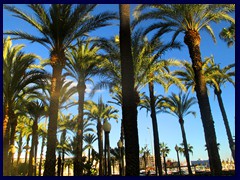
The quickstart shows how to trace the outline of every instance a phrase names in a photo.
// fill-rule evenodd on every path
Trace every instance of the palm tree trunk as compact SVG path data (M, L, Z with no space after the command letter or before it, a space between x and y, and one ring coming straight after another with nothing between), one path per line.
M3 127L3 174L4 176L8 176L9 174L9 161L8 157L9 141L9 135L10 125L9 121L10 117L9 115L10 111L9 106L7 105L4 110L4 114Z
M124 147L124 141L125 137L124 139L124 133L123 120L121 120L121 128L120 139L123 144L123 145L120 149L121 153L121 175L124 176L125 174L125 168L124 159L125 155L124 157L125 154L123 146Z
M192 175L192 172L190 163L189 154L187 141L184 125L184 120L181 118L180 117L179 121L181 129L183 141L184 147L184 155L186 159L188 169L189 175Z
M38 145L38 132L36 132L35 142L35 146L34 159L34 176L38 175L36 174L37 172L37 159ZM38 127L37 128L38 130Z
M27 175L28 171L27 167L28 153L29 149L27 148L29 147L30 135L27 136L26 146L24 147L26 147L25 158L25 164L24 162L25 166L24 167L25 175Z
M61 176L63 176L64 171L65 157L65 151L63 147L62 152L62 162L61 167L62 165L61 170Z
M228 120L224 106L221 95L222 92L220 88L219 91L215 88L215 91L214 91L217 96L220 109L222 114L225 127L228 138L230 150L231 150L232 156L235 162L235 147L234 149L235 143L234 144L233 139L229 125Z
M63 66L58 64L54 65L53 66L53 74L51 82L51 96L50 100L49 117L49 121L47 139L47 144L46 159L44 169L44 176L55 176L56 155L56 153L55 155L56 149L57 136L56 138L57 128L58 111L59 107L59 98L61 86L61 77Z
M17 118L13 115L11 119L12 119L12 123L10 125L10 146L15 146L14 144L15 140L15 136L17 123ZM8 161L10 169L13 170L13 163L11 163L11 161L14 157L13 156L15 155L10 152L8 155ZM11 174L13 173L12 171Z
M133 62L131 48L131 42L130 19L130 9L129 4L119 4L120 20L120 45L121 65L122 87L122 112L124 131L126 149L125 147L126 161L126 176L139 176L139 142L138 138L137 119L137 101L135 92L134 87L134 75Z
M99 159L100 157L99 162L99 176L103 176L103 134L102 130L103 131L102 129L101 120L98 120L97 127L98 142L99 152Z
M22 130L20 130L19 139L19 141L18 146L19 144L18 151L17 162L17 166L19 164L20 158L22 151L22 145L23 143L22 138L23 140L22 135Z
M205 79L202 70L202 64L200 48L200 36L198 32L192 30L188 30L185 34L184 41L185 43L188 47L191 59L192 59L192 66L194 71L195 77L196 86L195 88L196 92L202 120L205 137L205 139L207 147L209 159L211 172L214 175L221 175L222 169L221 162L217 146L217 142L215 130L214 123L212 115L208 96L207 91Z
M167 175L167 170L166 161L166 157L164 153L163 155L164 165L165 175Z
M34 164L33 159L35 157L34 152L35 154L35 146L37 139L36 140L37 136L37 127L38 119L36 119L38 118L34 119L34 122L32 128L32 141L29 160L29 165L28 176L33 176L33 175L34 167L33 169Z
M78 104L78 124L77 141L77 152L76 157L77 161L76 166L73 167L76 168L76 171L74 172L78 173L73 175L76 176L82 176L83 174L83 164L82 160L83 142L83 113L84 97L86 86L84 80L81 79L77 86L78 88L78 93L79 97Z
M160 158L160 154L159 141L159 137L157 121L155 106L155 100L154 91L154 87L153 82L149 82L149 86L150 102L151 114L153 130L154 142L155 159L156 173L157 175L159 171L159 173L160 177L162 174L162 164Z
M88 148L88 162L90 162L90 148Z
M57 160L57 176L60 176L61 174L61 156L59 152Z
M42 138L42 142L41 149L40 157L39 168L39 172L38 176L41 176L41 172L42 162L43 152L45 141L45 137L43 134Z

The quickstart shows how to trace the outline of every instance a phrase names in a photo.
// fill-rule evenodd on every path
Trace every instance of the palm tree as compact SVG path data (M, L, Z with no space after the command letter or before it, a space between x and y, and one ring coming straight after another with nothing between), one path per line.
M167 169L166 158L170 151L170 150L166 143L162 142L164 143L160 143L160 151L163 157L164 162L165 174L166 176L167 174Z
M95 134L93 134L87 133L89 134L85 134L83 138L84 142L86 142L87 143L84 149L87 148L88 150L88 161L91 162L90 159L90 150L93 149L92 143L93 144L97 139L97 138Z
M16 141L18 150L17 163L18 166L20 158L22 152L23 144L23 132L25 117L23 116L19 116L17 125L16 130L16 134L18 134Z
M41 176L42 172L41 174L42 167L43 157L43 151L45 144L46 146L46 142L47 132L46 123L43 123L39 124L39 136L42 137L42 141L40 153L40 158L39 165L38 176Z
M98 103L91 101L90 100L85 103L85 109L87 110L86 114L90 120L93 120L97 122L97 128L98 144L100 160L99 165L99 175L102 176L103 174L103 168L102 170L103 164L103 129L102 124L105 120L112 119L116 119L117 121L118 116L116 113L119 111L113 107L103 103L102 97L100 97L98 101Z
M71 114L65 115L61 113L60 114L60 119L58 123L59 131L57 132L61 132L61 134L59 142L57 148L58 148L60 153L62 153L61 162L61 168L58 169L61 169L61 173L60 171L61 176L63 176L64 165L65 161L65 154L70 151L70 144L67 135L68 132L73 130L76 125L76 121L74 121L74 118L71 118Z
M150 155L150 151L147 146L146 144L144 147L142 147L140 151L139 152L139 153L142 157L144 161L144 163L145 171L147 169L149 157Z
M232 71L228 72L229 70L235 66L235 64L231 64L227 66L222 69L220 69L219 65L214 64L214 58L212 57L208 57L204 59L202 66L204 76L206 81L210 86L214 88L214 92L217 96L219 104L222 114L224 121L225 126L229 142L229 146L232 152L232 157L235 154L233 146L234 144L230 129L228 123L228 121L224 106L222 101L221 94L222 92L220 87L226 83L227 82L229 82L235 86L235 84L231 77L235 76L235 72ZM194 77L194 72L190 62L184 61L183 64L185 71L179 70L174 71L173 74L179 76L179 80L180 79L185 82L186 87L188 88L192 87L192 90L194 90L196 85Z
M67 160L66 158L65 166L69 167L68 168L68 176L70 176L70 168L72 168L73 164L73 160L69 158Z
M232 156L235 162L235 147L234 149L235 144L233 140L233 137L230 129L226 112L224 106L223 101L221 95L222 93L221 86L225 85L225 83L230 82L235 88L235 83L232 78L234 75L235 77L235 71L230 71L234 66L235 68L235 64L231 64L226 66L222 68L221 69L219 65L214 64L214 60L213 57L208 58L206 59L210 59L211 67L207 67L209 68L208 71L210 72L211 76L211 77L207 83L214 88L214 92L217 97L219 105L222 115L226 131L229 143L230 151L231 149Z
M38 103L40 102L36 100L29 102L26 106L27 114L29 114L30 118L31 119L33 120L32 131L32 141L31 145L29 161L29 165L28 176L32 176L36 174L36 165L34 170L33 164L36 164L36 156L37 152L38 136L37 132L38 130L38 122L41 117L42 116L46 114L45 107L46 106L42 103ZM33 158L35 158L34 161L33 163Z
M126 175L128 176L132 175L139 176L139 143L138 139L137 118L137 111L136 96L134 88L134 72L132 55L131 48L131 41L130 18L130 9L129 4L119 4L120 20L120 50L121 62L122 92L122 103L123 101L122 110L122 114L124 130L125 139L126 169Z
M68 60L66 69L67 71L67 75L73 78L77 81L77 90L79 99L78 100L78 122L77 139L78 143L77 150L77 155L76 160L79 161L77 167L75 167L80 174L78 175L82 175L83 170L81 165L82 163L83 141L83 132L82 134L83 126L83 113L84 97L86 88L86 84L84 84L88 81L91 81L91 78L101 72L99 67L100 61L103 58L97 54L99 50L99 47L90 44L91 40L87 39L88 40L77 40L77 44L75 47L71 48L71 50L67 55Z
M185 156L186 153L185 152L184 143L181 143L179 149L180 154L183 154ZM193 145L192 147L189 143L187 146L188 148L188 152L192 154L193 156Z
M196 92L200 110L201 114L201 117L204 129L206 143L208 147L208 152L211 172L215 175L219 175L222 169L221 164L219 153L217 149L217 143L214 122L212 117L210 105L206 86L206 82L202 72L202 64L200 47L200 43L201 39L199 34L200 30L206 30L210 34L214 41L215 41L214 33L211 27L211 22L219 22L225 20L230 22L235 23L235 20L228 14L235 10L235 5L231 4L228 5L224 4L165 4L151 5L139 5L136 9L135 13L136 19L135 24L148 19L154 19L154 23L146 29L145 33L155 30L158 30L153 36L153 38L158 37L164 33L170 32L174 32L173 35L172 42L174 42L177 36L181 33L185 33L184 39L184 43L187 45L192 62L195 77L196 81ZM148 6L154 9L151 11L147 11L141 14L139 12L143 10L147 9ZM156 20L161 20L157 22Z
M185 155L183 156L186 157L186 151L185 153L184 143L181 143L179 149L180 154L181 154ZM188 149L188 153L191 153L193 156L193 146L192 146L189 144L187 145ZM189 157L189 162L190 160L190 155Z
M18 108L15 106L19 105L18 100L25 94L22 92L28 93L31 89L35 87L35 84L42 80L44 71L37 69L30 69L31 66L38 57L33 54L25 54L22 50L25 45L18 45L12 46L12 42L9 37L3 39L3 98L3 112L4 116L3 123L3 154L4 170L3 175L9 175L8 162L8 152L9 144L14 142L9 142L10 132L11 129L12 135L10 136L14 137L15 131L17 124L17 117L14 111ZM33 83L31 88L26 89L30 83Z
M96 4L80 4L76 5L68 4L51 4L47 11L46 6L39 4L29 4L28 6L35 14L35 16L31 16L13 6L5 5L3 7L11 12L19 18L32 25L41 35L39 36L20 31L8 31L4 33L15 36L15 39L24 39L39 43L48 49L50 53L51 65L53 69L51 84L51 98L49 112L49 130L47 140L47 149L44 176L54 176L55 168L56 156L55 152L57 139L56 140L57 122L58 114L59 94L61 87L61 81L62 69L64 68L66 61L65 51L69 47L71 43L79 37L85 36L85 34L100 27L110 25L107 21L117 17L114 13L103 13L93 16L88 15L96 6Z
M232 24L227 28L223 28L219 35L220 38L227 43L228 47L230 47L234 45L235 41L235 25L234 23L230 23Z
M183 141L185 151L185 155L189 174L192 175L192 172L190 164L188 148L187 144L187 140L184 125L184 117L189 114L194 114L192 115L196 116L196 112L194 111L188 110L192 107L191 106L197 103L196 99L193 97L189 98L189 93L185 94L184 95L181 91L177 96L175 93L173 93L167 98L165 98L165 100L162 105L166 107L166 112L178 117L181 129Z

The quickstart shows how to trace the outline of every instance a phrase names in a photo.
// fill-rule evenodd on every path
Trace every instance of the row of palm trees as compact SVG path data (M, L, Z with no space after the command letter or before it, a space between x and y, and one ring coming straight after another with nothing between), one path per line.
M136 18L130 29L130 22L129 5L120 5L120 36L110 39L92 39L86 38L86 33L110 24L108 20L118 19L117 14L108 12L93 16L88 15L97 5L82 5L56 4L50 5L48 9L43 5L33 4L28 6L37 14L35 18L12 6L4 5L5 8L33 26L42 36L37 36L20 31L8 31L4 33L13 36L13 39L25 39L39 43L48 48L51 59L45 64L50 64L53 70L52 75L47 74L44 69L34 66L33 59L40 58L34 55L28 55L28 60L23 60L25 55L17 52L22 46L12 46L10 38L4 38L3 46L4 58L4 79L4 110L3 132L4 144L4 175L9 175L8 164L8 150L10 145L14 145L14 137L16 130L18 113L28 101L40 96L42 92L47 95L42 98L42 102L49 101L44 104L46 115L49 119L47 135L47 148L44 175L53 176L55 172L57 139L57 131L59 115L59 109L66 108L78 104L77 127L75 131L75 152L74 175L82 175L83 171L82 167L84 109L89 111L88 118L97 120L97 126L100 160L99 175L103 175L102 165L102 122L117 117L114 108L103 104L101 98L97 105L90 101L84 105L84 96L86 88L86 82L95 75L106 78L96 87L107 87L120 98L118 103L122 106L122 120L125 139L126 169L126 175L139 175L139 153L137 119L137 107L141 101L140 89L148 84L150 97L149 101L154 133L154 148L156 156L155 162L158 173L162 174L156 116L155 107L158 98L154 93L154 86L155 82L163 86L166 91L173 84L186 89L180 80L169 69L169 65L174 66L181 64L178 60L160 60L162 54L171 49L181 47L180 43L174 40L181 31L186 33L184 42L188 45L192 63L194 90L196 90L203 123L212 174L218 175L221 171L221 165L216 143L216 137L210 110L206 88L207 79L204 73L199 48L200 39L199 30L204 28L213 35L209 22L223 19L235 23L234 19L228 14L236 8L232 5L138 5L135 11ZM151 25L146 29L135 30L134 26L144 20L150 18L162 19L159 23ZM170 44L163 44L158 38L170 31L176 31ZM36 134L32 137L31 156L36 155ZM93 114L97 111L94 105L108 109L98 117ZM28 114L34 118L35 125L32 125L32 133L37 131L38 115ZM145 34L156 29L160 29L149 41ZM216 77L226 78L222 83L229 81L228 77L216 69ZM78 102L66 102L74 93L78 93ZM66 81L66 77L72 77L78 84L73 88L67 88L74 82ZM184 137L183 117L179 117L184 143L188 143ZM18 69L22 71L13 76L11 68L16 69L13 65L14 60ZM139 13L146 8L154 8L146 13ZM214 87L219 91L219 86L214 82ZM21 62L29 61L29 64L21 65ZM165 106L165 110L169 108L174 112L171 106ZM182 80L188 86L189 80ZM29 175L33 168L29 166ZM211 67L217 69L216 64ZM100 49L106 52L101 54ZM63 131L63 140L66 133ZM163 104L167 102L166 97ZM109 113L107 117L104 113ZM231 72L230 76L235 75ZM8 82L13 84L6 84Z

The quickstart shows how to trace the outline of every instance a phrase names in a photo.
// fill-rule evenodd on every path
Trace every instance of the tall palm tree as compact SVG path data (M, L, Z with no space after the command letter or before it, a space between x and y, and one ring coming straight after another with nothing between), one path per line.
M15 36L15 39L24 39L39 43L48 49L50 53L51 65L53 69L51 84L51 98L49 112L49 129L47 141L47 149L44 176L54 176L55 172L55 168L56 156L55 152L57 139L56 138L59 98L59 94L61 87L61 82L62 69L64 68L66 61L65 51L69 47L71 43L79 37L85 36L85 34L100 27L108 25L110 24L106 21L116 18L115 13L110 13L106 12L93 16L89 15L97 5L95 4L80 4L76 5L70 4L53 4L48 7L48 9L43 4L29 4L28 7L33 11L35 16L31 16L25 12L13 6L5 5L3 7L13 13L17 17L23 20L34 27L40 36L20 31L8 31L4 33Z
M101 71L99 65L102 58L98 55L99 47L90 44L91 40L90 39L84 40L79 40L78 38L76 46L72 48L71 49L67 55L68 60L66 69L67 71L68 76L72 77L73 78L77 81L77 85L78 101L78 122L77 139L78 143L77 150L77 155L76 160L80 162L77 163L79 166L75 167L80 174L78 175L82 175L83 171L83 166L81 166L82 162L83 142L83 112L84 98L86 87L86 82L88 81L92 81L91 78L92 77L100 73Z
M229 127L228 120L222 100L221 95L222 91L221 90L221 86L225 84L227 82L229 82L235 86L235 84L231 77L236 75L234 71L228 71L235 66L235 64L231 64L227 66L222 69L221 70L218 64L217 66L214 62L214 58L212 57L208 57L204 59L202 66L204 76L206 81L210 86L214 88L214 92L217 96L219 104L223 118L228 138L229 142L229 146L232 152L233 159L234 157L235 159L234 154L235 154L234 149L234 144L232 135ZM190 62L184 61L183 62L182 61L183 65L185 71L179 70L174 71L173 74L179 76L179 80L180 79L185 82L186 87L188 88L192 87L193 92L194 90L196 85L194 77L194 72Z
M227 28L223 28L219 35L220 38L227 43L228 47L230 47L234 45L235 41L235 25L234 23L230 23L232 24Z
M92 101L86 101L85 106L86 114L90 120L96 121L97 123L97 128L98 144L100 160L99 165L99 175L102 176L103 174L103 168L102 170L103 164L103 129L102 125L105 120L108 120L113 119L117 120L118 116L116 113L119 111L113 107L103 103L102 97L100 97L98 101L98 103L96 103Z
M26 93L30 91L34 88L36 83L38 83L42 79L44 72L38 69L30 69L36 59L40 58L33 54L25 54L22 50L25 45L18 45L12 46L12 42L9 37L3 39L3 113L4 117L3 122L3 156L4 168L3 175L9 175L8 162L8 154L10 131L11 129L13 135L15 134L15 130L17 123L17 117L14 111L16 110L16 106L19 105L18 100ZM26 88L32 83L32 88ZM14 127L10 127L13 123Z
M174 93L173 93L167 98L165 98L165 100L162 105L166 107L166 112L167 112L177 117L178 117L182 135L185 152L186 162L187 162L188 170L189 174L192 175L192 172L190 164L187 140L184 125L184 117L189 114L194 114L192 115L196 116L196 112L190 110L191 106L197 103L196 99L194 97L190 97L189 99L189 93L185 94L184 95L181 91L178 95Z
M122 108L122 113L124 130L125 140L126 170L126 175L128 176L132 175L139 176L139 142L138 138L137 117L137 112L136 95L134 89L134 72L132 55L131 48L131 41L130 18L130 8L129 4L119 4L120 20L120 45L121 67L121 74L122 78L121 82L122 86L122 99L123 103Z
M160 150L163 157L164 163L165 175L167 175L167 169L166 158L170 151L170 150L166 143L162 142L164 143L160 143Z
M210 72L211 76L211 77L207 83L214 88L214 92L217 97L219 105L222 115L226 131L229 143L230 151L231 149L232 156L235 162L235 143L234 143L232 134L230 129L226 112L224 106L223 101L221 96L222 92L221 87L226 84L224 83L230 82L235 88L235 83L232 77L235 76L235 71L230 71L234 66L235 68L235 64L231 64L226 66L222 68L221 69L219 65L214 64L214 60L213 57L209 57L211 65L208 70Z
M235 5L231 4L228 5L224 4L165 4L151 5L140 5L136 8L135 15L136 19L137 19L135 24L148 19L154 19L154 23L147 28L145 32L147 33L154 30L158 30L152 37L157 37L165 33L169 32L173 32L172 42L174 42L177 36L181 33L185 33L184 42L188 47L194 71L194 75L196 80L196 92L200 110L205 136L205 140L208 147L208 152L210 164L210 167L212 174L217 175L221 174L222 169L221 164L219 153L217 147L217 143L214 122L212 117L210 105L206 86L206 82L202 72L202 64L200 46L200 30L206 30L210 34L214 41L215 41L214 33L211 27L211 22L219 22L225 20L230 22L235 23L235 20L228 14L235 10ZM152 11L147 11L141 14L139 12L147 9L148 7L152 7Z

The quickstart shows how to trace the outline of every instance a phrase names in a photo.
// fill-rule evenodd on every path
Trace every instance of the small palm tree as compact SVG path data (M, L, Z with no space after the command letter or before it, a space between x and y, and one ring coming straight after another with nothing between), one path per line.
M163 105L166 109L166 112L178 117L180 126L181 128L182 135L184 147L185 149L185 155L188 168L188 171L191 176L192 172L190 164L189 155L187 144L187 140L184 125L184 121L183 119L186 115L191 114L195 116L196 116L196 112L190 110L191 106L197 103L196 99L193 97L189 98L189 93L185 94L184 95L181 91L178 95L174 93L173 93L167 98L165 98L164 102L161 102L161 108Z
M181 143L179 148L179 152L185 156L185 152L184 143ZM189 143L187 146L188 146L188 152L192 154L193 156L193 145L192 147Z
M118 116L116 113L119 111L113 107L103 103L102 96L100 99L99 97L98 103L91 101L90 100L85 103L85 109L87 110L86 114L86 116L87 114L89 119L97 122L97 128L98 144L100 160L99 171L99 175L103 175L103 168L102 170L103 164L103 129L102 124L105 120L116 119L117 121Z
M83 138L84 142L86 142L87 143L85 147L82 149L88 149L88 161L91 162L90 159L90 150L93 149L93 145L92 147L93 143L97 140L97 138L95 134L93 134L87 133L89 134L85 134Z
M37 145L38 143L38 123L41 117L45 115L46 113L45 109L45 105L41 102L41 103L38 101L37 100L29 102L26 106L27 113L30 115L30 119L34 120L33 121L32 130L32 142L30 151L29 164L29 168L28 175L31 176L36 175L36 166L34 170L34 168L33 164L36 164ZM33 159L34 157L34 161L33 163Z
M167 171L166 158L167 156L170 152L170 150L166 143L162 142L164 143L160 143L160 151L163 157L164 162L165 174L166 175L167 175Z
M144 147L143 146L139 152L140 156L143 158L144 162L145 171L147 168L148 164L149 160L148 162L150 154L150 150L148 148L146 144Z
M40 159L39 163L38 176L41 176L42 175L42 171L43 157L43 152L45 145L46 147L46 142L47 132L46 123L40 123L39 126L39 135L42 139L42 141L40 153Z

